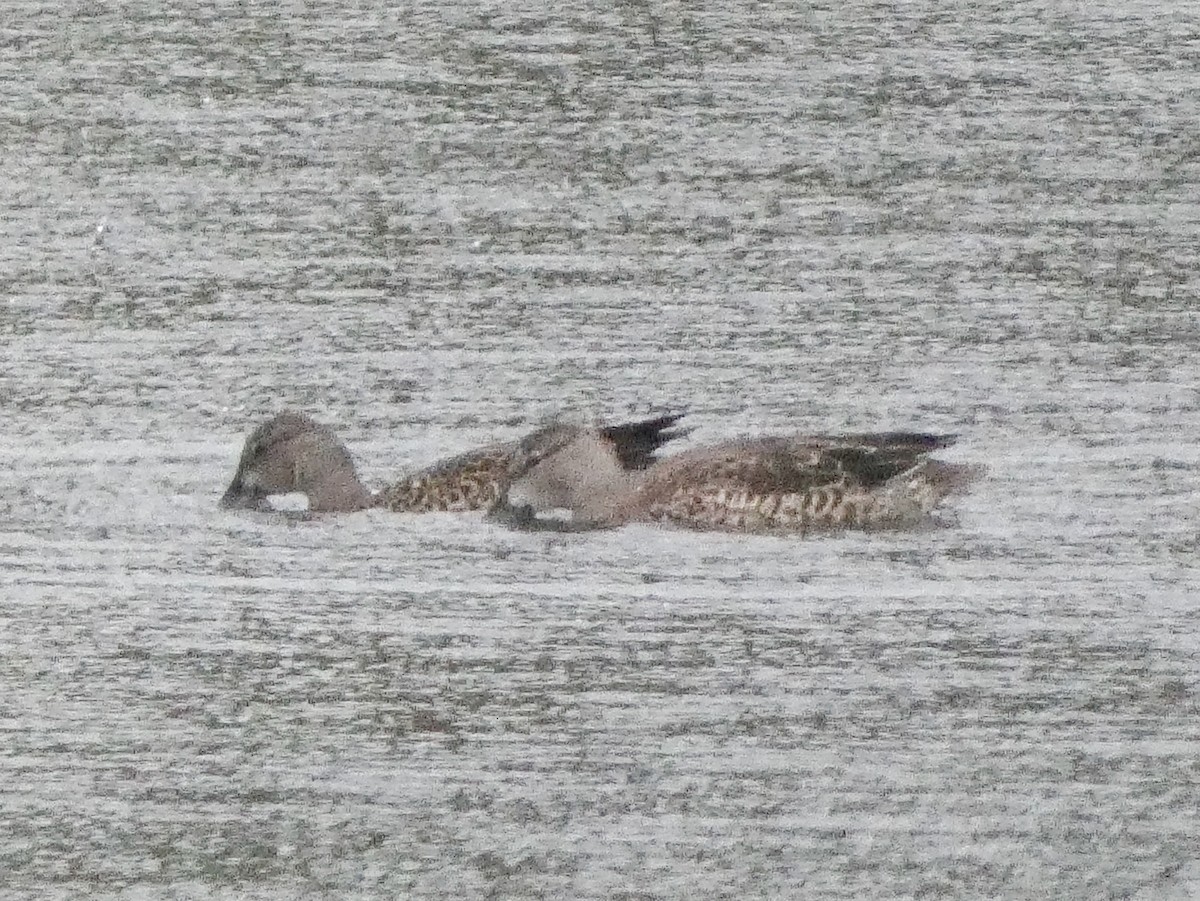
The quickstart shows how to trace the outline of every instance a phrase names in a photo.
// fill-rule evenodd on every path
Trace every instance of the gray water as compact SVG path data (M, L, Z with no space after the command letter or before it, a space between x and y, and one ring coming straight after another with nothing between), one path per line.
M7 0L0 17L0 896L62 898L1186 898L1200 893L1199 510L1200 9L1194 3L594 3L571 6L461 3L59 3ZM647 527L561 537L509 533L474 516L353 515L300 520L216 509L246 431L283 407L312 412L346 437L370 483L486 441L518 435L556 413L609 418L686 408L696 444L745 434L917 427L962 435L949 459L989 465L989 476L928 531L802 539L685 533Z

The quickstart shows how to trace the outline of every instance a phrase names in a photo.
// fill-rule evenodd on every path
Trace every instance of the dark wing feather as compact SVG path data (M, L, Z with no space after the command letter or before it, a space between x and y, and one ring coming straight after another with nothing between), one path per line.
M766 438L739 442L683 454L664 462L663 484L670 491L701 485L720 486L748 491L752 495L806 494L818 488L860 486L867 488L875 487L915 466L926 453L950 443L951 437L909 433L881 433L807 438Z
M845 480L849 484L857 484L867 488L880 485L915 465L921 454L908 448L839 447L827 449L821 453L820 469L838 476L833 481Z
M854 446L879 450L904 450L916 453L926 453L953 445L957 439L957 435L907 432L882 432L838 435L816 440L826 442L831 445Z
M863 466L854 448L826 448L796 444L786 440L762 440L740 459L735 458L728 462L737 470L729 473L733 481L756 495L806 494L815 489L846 483L853 472Z
M932 451L952 445L956 436L905 432L878 433L841 436L829 439L830 443L823 456L822 467L834 469L846 475L850 481L868 488L879 485L917 465L920 459Z
M642 470L655 462L656 453L664 444L687 434L687 429L674 428L684 414L669 414L641 421L605 427L599 433L610 442L622 467L627 470Z
M598 430L600 435L610 443L622 467L627 470L644 469L655 462L656 452L667 442L686 434L686 430L671 428L681 419L683 414L669 414L640 421L603 427ZM510 474L515 478L576 440L585 430L573 424L555 423L536 430L512 445Z

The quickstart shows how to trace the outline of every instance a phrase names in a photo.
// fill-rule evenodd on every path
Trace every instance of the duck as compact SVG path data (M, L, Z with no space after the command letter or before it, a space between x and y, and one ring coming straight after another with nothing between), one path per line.
M254 429L246 439L233 477L219 503L225 509L263 509L271 495L302 493L307 497L309 513L351 512L375 507L400 512L461 512L490 509L505 493L514 474L532 470L542 460L589 435L616 466L636 471L652 464L661 445L685 432L676 427L683 414L669 414L610 426L590 427L555 421L517 440L488 445L441 461L406 476L374 493L360 481L352 456L332 428L303 413L285 410Z
M945 498L963 491L981 472L979 467L940 461L929 455L956 442L955 435L914 432L884 432L834 435L772 436L735 440L685 451L636 470L622 467L605 443L586 433L574 437L570 444L520 473L488 514L494 519L518 529L572 531L612 528L634 522L660 523L695 530L804 534L852 529L904 528L925 522Z

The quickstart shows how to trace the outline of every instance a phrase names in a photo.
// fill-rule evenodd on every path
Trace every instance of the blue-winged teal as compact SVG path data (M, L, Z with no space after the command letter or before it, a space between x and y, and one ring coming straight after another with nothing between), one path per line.
M511 492L493 508L493 516L520 528L570 530L611 527L634 521L664 522L695 529L799 533L848 528L894 528L918 524L945 496L965 488L980 468L929 459L929 452L952 445L955 436L895 432L829 436L773 437L736 441L695 449L657 461L641 472L622 469L606 446L585 434L514 481ZM562 508L570 519L536 515L550 507Z
M503 496L513 475L527 471L556 451L587 435L605 447L614 465L631 470L642 469L651 464L660 445L681 433L673 428L682 415L665 415L641 421L593 429L560 423L541 428L521 439L492 445L450 458L414 473L374 494L361 483L350 453L330 428L301 413L283 412L254 430L247 438L235 474L220 503L224 507L260 508L268 496L289 493L305 493L311 512L343 512L375 507L407 512L465 511L489 508Z

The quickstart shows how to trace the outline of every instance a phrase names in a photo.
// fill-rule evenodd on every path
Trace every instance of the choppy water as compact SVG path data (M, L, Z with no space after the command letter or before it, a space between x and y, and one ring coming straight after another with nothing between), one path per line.
M9 1L0 15L0 448L0 894L43 898L692 897L1193 897L1200 889L1198 515L1200 156L1200 12L1192 3L596 4L571 8L446 3L124 4ZM937 532L789 540L634 529L556 538L508 533L469 516L408 517L375 512L300 522L215 508L246 430L283 406L315 413L343 433L372 481L572 410L614 418L652 408L689 408L696 441L791 430L925 427L962 433L954 459L989 463L991 474Z

